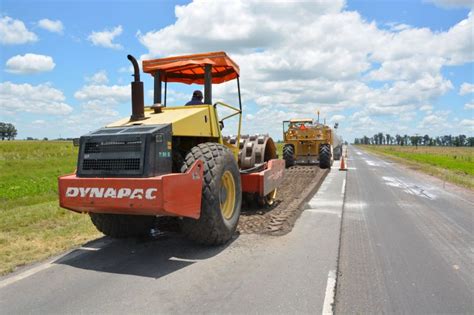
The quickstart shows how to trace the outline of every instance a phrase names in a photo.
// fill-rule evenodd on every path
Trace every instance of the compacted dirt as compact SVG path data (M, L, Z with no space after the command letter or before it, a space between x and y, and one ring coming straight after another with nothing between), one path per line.
M290 232L296 220L301 213L304 203L316 192L329 170L323 170L316 166L294 166L285 170L285 176L282 184L277 191L277 199L272 207L260 208L255 203L244 203L241 214L237 231L242 234L247 234L251 233L264 234L282 235Z
M249 202L244 197L239 222L237 229L237 233L244 234L260 234L283 235L291 231L296 220L302 212L304 205L307 201L318 189L327 174L329 170L323 170L316 166L294 166L285 170L285 175L282 185L278 188L275 202L272 206L260 207L254 202ZM153 229L151 233L153 237L158 237L166 234L170 232L180 232L180 226L179 219L170 217L160 217L157 221L156 229Z

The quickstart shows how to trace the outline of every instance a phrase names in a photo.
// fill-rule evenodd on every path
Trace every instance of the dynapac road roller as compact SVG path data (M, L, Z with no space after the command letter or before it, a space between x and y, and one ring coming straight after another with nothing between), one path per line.
M182 230L186 236L199 243L211 245L223 244L231 238L236 228L239 218L243 194L263 206L274 203L277 188L283 179L285 165L283 160L277 159L276 150L273 140L267 136L240 136L242 112L238 65L223 52L217 52L156 59L143 61L143 70L154 77L154 105L144 107L144 94L137 60L132 56L127 56L134 66L134 80L131 84L132 106L132 115L81 137L79 143L77 170L74 174L59 177L59 194L61 207L74 211L89 214L95 226L106 235L117 238L135 236L148 233L160 216L172 216L180 218ZM204 105L166 107L167 82L204 85ZM237 84L239 106L235 107L221 102L212 103L212 85L235 79ZM224 120L239 115L237 136L223 137ZM225 117L218 117L217 107L223 107L232 112Z

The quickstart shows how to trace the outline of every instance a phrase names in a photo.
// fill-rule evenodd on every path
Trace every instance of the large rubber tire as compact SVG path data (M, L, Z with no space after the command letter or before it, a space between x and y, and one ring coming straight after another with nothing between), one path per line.
M186 155L185 162L182 168L182 172L186 171L197 159L201 160L204 164L203 182L201 208L201 214L199 219L183 218L182 223L182 230L187 238L198 243L206 245L219 245L228 242L232 237L237 227L241 209L242 195L240 173L237 163L232 153L229 149L222 145L214 143L202 143L192 148L190 152ZM224 182L224 176L231 176L234 184L234 206L227 219L221 210L221 198L227 198L228 193L222 194Z
M115 238L123 238L147 235L152 227L153 227L156 219L154 216L134 215L105 214L94 213L90 213L91 220L98 230L108 236Z
M293 145L289 144L285 144L283 148L283 158L285 161L285 165L287 168L292 166L295 165L294 149Z
M328 145L322 145L320 146L319 159L319 167L322 169L326 169L331 167L331 155L330 146Z
M340 159L342 155L342 148L343 147L339 146L335 148L334 148L333 152L334 156L334 160L340 160Z

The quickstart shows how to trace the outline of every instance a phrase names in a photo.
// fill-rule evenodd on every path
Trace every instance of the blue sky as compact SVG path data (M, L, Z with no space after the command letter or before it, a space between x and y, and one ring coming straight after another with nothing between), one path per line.
M293 3L246 1L194 1L13 1L3 0L1 9L0 40L0 121L15 123L20 137L75 137L130 114L129 94L130 70L126 55L130 53L142 59L197 52L224 50L240 64L245 109L244 130L250 133L269 133L276 139L281 138L281 120L296 117L315 117L317 110L329 122L339 122L342 135L349 140L381 131L387 133L440 135L445 133L473 135L474 45L472 3L464 0L398 1L312 1ZM169 104L181 104L187 100L195 87L170 85ZM215 97L236 104L235 82L215 88ZM147 104L151 102L152 81L146 75Z

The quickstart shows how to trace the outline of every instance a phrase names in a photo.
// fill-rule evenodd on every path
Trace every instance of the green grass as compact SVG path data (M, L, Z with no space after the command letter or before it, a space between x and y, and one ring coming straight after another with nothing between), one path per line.
M283 159L283 149L284 143L282 142L278 143L275 143L277 150L278 157L281 159L282 157Z
M4 274L13 270L18 266L43 259L85 242L100 235L95 229L87 216L76 214L60 208L57 199L57 176L74 172L77 158L77 149L69 142L37 141L0 141L0 274Z
M365 145L360 147L372 152L384 155L403 163L408 164L414 168L418 169L427 173L438 177L442 179L474 190L474 148L468 147L426 147L388 146L383 146Z

